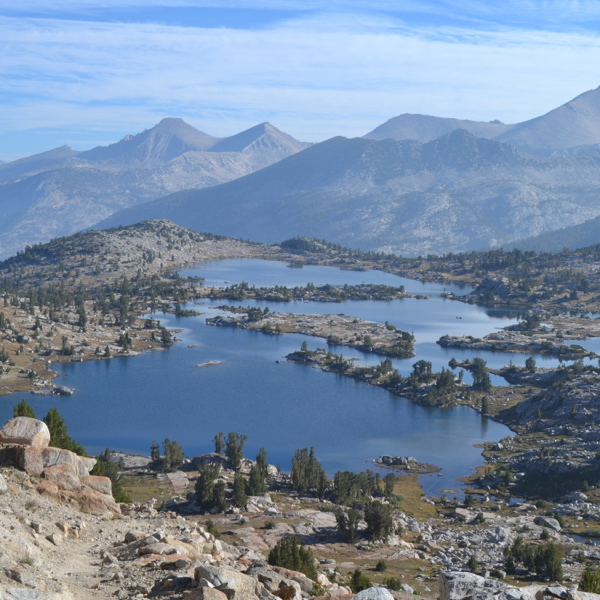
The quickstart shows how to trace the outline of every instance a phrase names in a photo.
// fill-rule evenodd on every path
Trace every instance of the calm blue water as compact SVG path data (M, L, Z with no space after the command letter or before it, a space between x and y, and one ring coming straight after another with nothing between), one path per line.
M300 335L268 336L257 332L205 326L204 317L178 318L168 314L162 317L167 327L183 329L180 343L167 350L149 352L139 357L59 365L59 382L77 389L71 398L53 398L25 395L40 417L55 405L65 418L71 434L93 454L106 448L148 454L152 440L177 439L189 456L212 450L212 438L217 431L247 434L246 455L253 458L261 446L267 449L269 461L287 470L295 448L314 446L317 456L330 474L342 469L359 471L372 466L371 460L382 454L410 455L443 468L443 476L423 476L426 493L435 494L442 488L458 488L457 478L468 474L471 468L483 463L476 443L497 440L511 433L507 428L463 407L441 410L422 408L377 388L282 359L306 340L310 348L325 347L325 340ZM513 314L440 299L441 291L453 291L452 285L422 284L383 273L352 272L322 267L291 269L273 262L237 260L204 265L194 273L232 282L243 280L261 286L272 277L271 268L286 275L287 285L300 285L308 282L337 284L369 282L405 285L408 292L434 294L430 300L407 299L390 302L303 303L268 303L271 309L311 313L342 312L366 319L389 322L416 335L418 357L394 362L405 375L417 359L432 360L436 369L446 365L453 355L459 360L478 354L443 350L433 342L445 333L481 336L516 320ZM487 353L484 357L490 365L523 364L527 356ZM0 397L0 420L10 419L13 406L24 394ZM211 316L222 301L188 305ZM373 365L381 360L347 348L340 348L346 356L355 356ZM221 365L198 369L196 364L211 360L224 361ZM553 362L537 356L538 365ZM227 275L218 273L221 265Z

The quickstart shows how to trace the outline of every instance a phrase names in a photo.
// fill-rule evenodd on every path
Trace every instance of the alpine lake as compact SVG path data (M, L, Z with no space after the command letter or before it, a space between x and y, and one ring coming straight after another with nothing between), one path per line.
M305 341L310 349L327 348L326 340L298 334L272 335L234 328L207 326L204 319L217 314L220 305L268 307L272 311L314 314L345 314L372 321L387 322L416 336L415 357L392 361L403 376L408 374L417 360L428 360L438 372L454 356L458 361L479 356L496 369L511 362L522 367L529 355L443 349L435 343L443 334L482 336L518 321L515 311L473 305L442 298L443 292L468 293L469 288L443 283L423 283L376 271L351 271L319 266L289 268L287 263L246 258L202 264L181 272L182 276L204 277L206 286L224 286L245 281L251 286L352 285L367 283L404 286L409 294L424 295L426 299L407 298L390 301L302 302L224 301L199 301L181 306L202 313L198 316L153 315L169 328L181 330L176 336L179 342L165 350L150 351L134 357L52 365L61 374L54 382L76 389L72 397L40 396L18 393L0 398L0 417L3 423L12 417L12 407L24 396L40 416L56 406L66 421L70 434L93 455L107 448L128 453L148 455L152 440L175 439L189 456L212 451L214 433L234 431L246 435L245 455L253 458L262 446L268 451L268 461L289 472L292 455L297 448L314 447L316 455L330 476L339 470L380 470L372 461L382 455L410 456L441 468L440 472L419 476L426 494L437 496L451 489L462 495L459 479L484 462L478 444L497 441L511 434L510 429L464 406L447 409L424 408L375 386L284 359ZM384 358L345 347L329 346L332 351L367 364L378 364ZM559 360L535 354L538 366L556 366ZM492 376L493 384L507 385L503 379ZM219 363L201 368L197 365L214 361Z

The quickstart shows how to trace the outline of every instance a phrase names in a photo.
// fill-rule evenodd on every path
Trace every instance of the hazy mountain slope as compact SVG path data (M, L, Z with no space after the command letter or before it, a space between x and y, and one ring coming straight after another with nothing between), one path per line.
M4 211L0 224L0 257L13 254L26 245L41 242L88 227L118 210L181 190L216 185L246 175L282 159L309 146L296 140L268 124L259 125L231 138L218 139L198 131L180 119L165 119L153 128L109 146L78 153L65 147L0 166L0 206ZM222 142L221 150L214 146Z
M582 94L574 99L542 116L516 125L510 130L495 137L499 141L508 142L526 152L543 155L547 155L572 148L600 143L600 87Z
M600 187L600 156L587 156L586 162L573 157L552 161L523 156L509 145L477 138L464 131L459 130L426 144L404 141L333 138L265 169L235 181L208 189L185 191L116 214L97 226L104 227L127 224L151 218L167 218L189 228L272 243L296 235L322 238L348 245L414 255L486 248L569 224L579 223L600 214L596 196Z
M542 116L521 123L507 125L497 121L483 122L446 118L415 114L405 114L392 118L364 136L368 139L416 140L425 143L457 129L465 129L477 137L492 139L510 144L522 151L533 155L548 156L576 151L592 145L600 144L600 88L580 94L574 99Z
M383 140L388 138L398 140L414 140L424 143L431 141L458 129L466 130L478 137L491 139L509 130L514 126L504 124L498 121L490 122L483 122L450 118L445 118L416 114L404 114L392 118L364 136L367 139Z
M61 147L14 161L0 165L0 183L5 182L11 182L65 165L73 158L79 154L78 152L65 145Z
M524 250L534 250L538 252L559 252L565 248L577 249L600 244L600 217L596 217L583 223L566 227L532 237L517 241L505 247L510 248L518 248Z

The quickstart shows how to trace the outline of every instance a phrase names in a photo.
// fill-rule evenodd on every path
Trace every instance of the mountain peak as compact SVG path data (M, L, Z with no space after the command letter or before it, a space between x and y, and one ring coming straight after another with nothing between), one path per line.
M413 140L426 143L458 129L466 130L477 137L492 138L508 130L513 126L498 121L484 122L460 119L437 117L419 114L410 114L406 113L392 118L364 136L367 139L373 139L380 140L388 138L399 140Z
M80 158L92 161L110 161L117 162L121 165L150 167L167 162L188 151L204 151L210 149L218 139L194 128L182 119L169 117L163 119L155 126L136 135L125 136L120 142L104 147L98 147L86 152L81 153Z
M233 136L221 140L214 145L211 149L212 152L252 152L258 147L282 150L288 154L292 154L309 146L309 144L300 142L291 136L283 132L267 122L263 122Z
M507 142L526 152L542 155L550 155L554 153L561 153L573 148L579 148L600 143L600 87L583 93L573 99L543 115L516 125L513 129L497 137L499 141Z

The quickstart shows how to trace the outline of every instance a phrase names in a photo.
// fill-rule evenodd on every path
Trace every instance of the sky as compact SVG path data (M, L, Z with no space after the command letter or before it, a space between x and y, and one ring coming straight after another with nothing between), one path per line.
M537 117L600 84L600 0L79 0L0 0L0 160L12 160L67 144L78 151L110 143L152 127L166 116L180 117L198 129L217 137L229 136L265 121L303 141L317 142L337 135L360 137L395 115L410 113L511 123Z

